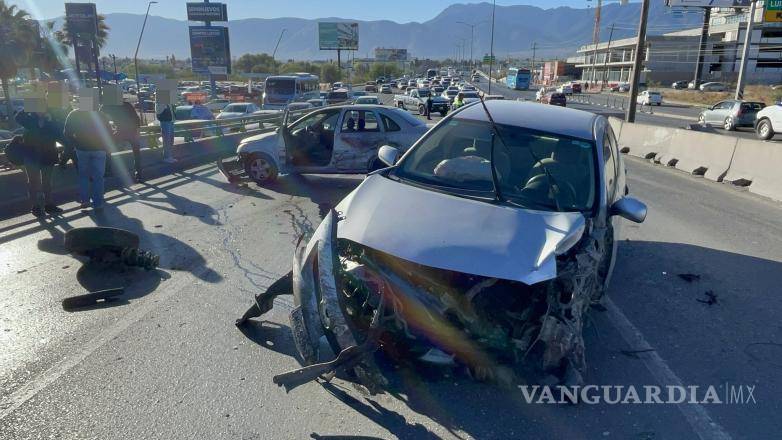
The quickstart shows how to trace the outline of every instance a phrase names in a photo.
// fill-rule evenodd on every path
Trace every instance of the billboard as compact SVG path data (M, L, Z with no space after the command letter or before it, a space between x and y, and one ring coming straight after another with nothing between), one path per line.
M665 0L668 7L710 7L714 8L723 7L727 8L732 7L749 7L752 0Z
M378 61L389 62L408 61L408 54L407 49L376 48L374 52L375 52L375 59Z
M187 17L189 21L202 21L206 22L219 21L228 21L227 10L227 5L223 3L186 3L187 11Z
M227 27L201 26L190 26L189 29L191 52L192 72L203 75L225 75L231 73L230 44Z
M65 3L66 19L67 25L70 33L91 38L96 34L98 29L97 24L97 18L96 5L93 3Z
M319 44L320 50L358 50L358 41L359 37L358 30L358 23L354 22L319 22L318 25Z
M765 4L764 17L764 22L782 22L782 0L766 0Z

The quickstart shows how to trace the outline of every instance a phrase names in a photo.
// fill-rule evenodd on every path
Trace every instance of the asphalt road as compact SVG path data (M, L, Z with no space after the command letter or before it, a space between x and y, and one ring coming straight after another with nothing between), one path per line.
M721 394L727 386L754 386L754 403L724 405L553 405L524 403L520 391L503 389L456 374L433 378L405 369L388 371L392 384L385 393L371 397L341 378L329 384L310 383L287 394L271 382L272 375L298 367L287 321L291 301L280 298L264 322L255 322L242 334L232 323L253 301L252 296L289 270L297 236L317 226L322 215L360 181L360 176L320 176L284 177L272 188L234 187L226 184L213 166L203 166L110 194L110 205L102 216L84 214L72 203L61 218L39 222L28 215L0 222L0 283L6 286L0 300L0 420L0 439L66 438L341 438L559 438L594 439L775 438L782 429L779 394L782 390L782 324L778 321L782 305L782 206L742 191L628 158L630 192L650 205L648 219L643 225L625 224L607 311L593 311L585 331L589 384L627 386L680 384L716 387ZM66 229L97 224L123 227L142 232L142 246L162 255L158 271L97 272L64 252L62 240ZM62 299L93 289L127 286L121 300L87 310L64 310ZM697 274L701 279L689 283L676 275ZM705 304L707 290L717 296L716 305Z

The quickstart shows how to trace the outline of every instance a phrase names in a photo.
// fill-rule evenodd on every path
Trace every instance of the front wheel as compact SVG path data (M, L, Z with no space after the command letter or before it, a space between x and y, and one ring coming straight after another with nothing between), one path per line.
M774 132L770 122L768 119L763 119L758 123L756 131L757 137L762 140L769 140L774 136Z
M425 106L421 105L418 108L419 115L423 116L424 115L426 114L426 110Z
M263 153L256 153L249 156L245 160L245 170L249 178L254 181L259 185L263 185L275 181L278 175L278 169L271 157Z
M735 124L731 117L729 117L725 119L724 124L724 129L727 131L731 131L735 129Z
M444 110L440 112L441 117L445 117L448 113L448 111L446 110Z

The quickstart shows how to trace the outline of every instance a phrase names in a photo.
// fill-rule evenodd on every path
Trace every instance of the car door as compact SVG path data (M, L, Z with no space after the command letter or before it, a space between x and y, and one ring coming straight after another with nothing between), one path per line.
M386 134L377 111L373 109L345 109L342 116L340 125L334 141L334 151L333 166L339 172L366 172L375 158L380 147L386 143Z
M341 110L332 108L310 113L292 124L283 131L284 146L286 161L290 169L295 172L305 173L312 172L333 172L333 159L335 147L335 133Z
M713 123L719 120L719 117L726 102L720 102L715 104L712 108L704 112L704 118L706 123Z

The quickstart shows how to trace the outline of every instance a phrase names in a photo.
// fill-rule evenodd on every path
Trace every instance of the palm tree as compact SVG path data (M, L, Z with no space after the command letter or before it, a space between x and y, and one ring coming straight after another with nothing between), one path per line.
M100 49L104 47L107 41L108 35L110 28L105 22L105 16L101 14L97 14L98 30L96 36L97 47ZM72 44L73 39L69 29L67 21L65 21L61 30L56 33L55 36L59 42L68 45Z
M42 47L33 59L33 64L43 71L50 72L63 67L67 67L63 63L63 59L68 56L69 49L69 45L62 42L62 30L55 30L55 21L50 21L45 23L45 31L46 36L42 43Z
M28 13L14 5L8 5L4 0L0 0L0 35L2 39L0 43L0 79L5 98L6 112L9 118L9 124L13 126L13 107L11 102L9 80L17 75L18 66L28 60L31 42L30 33L32 28L29 23L30 17Z

